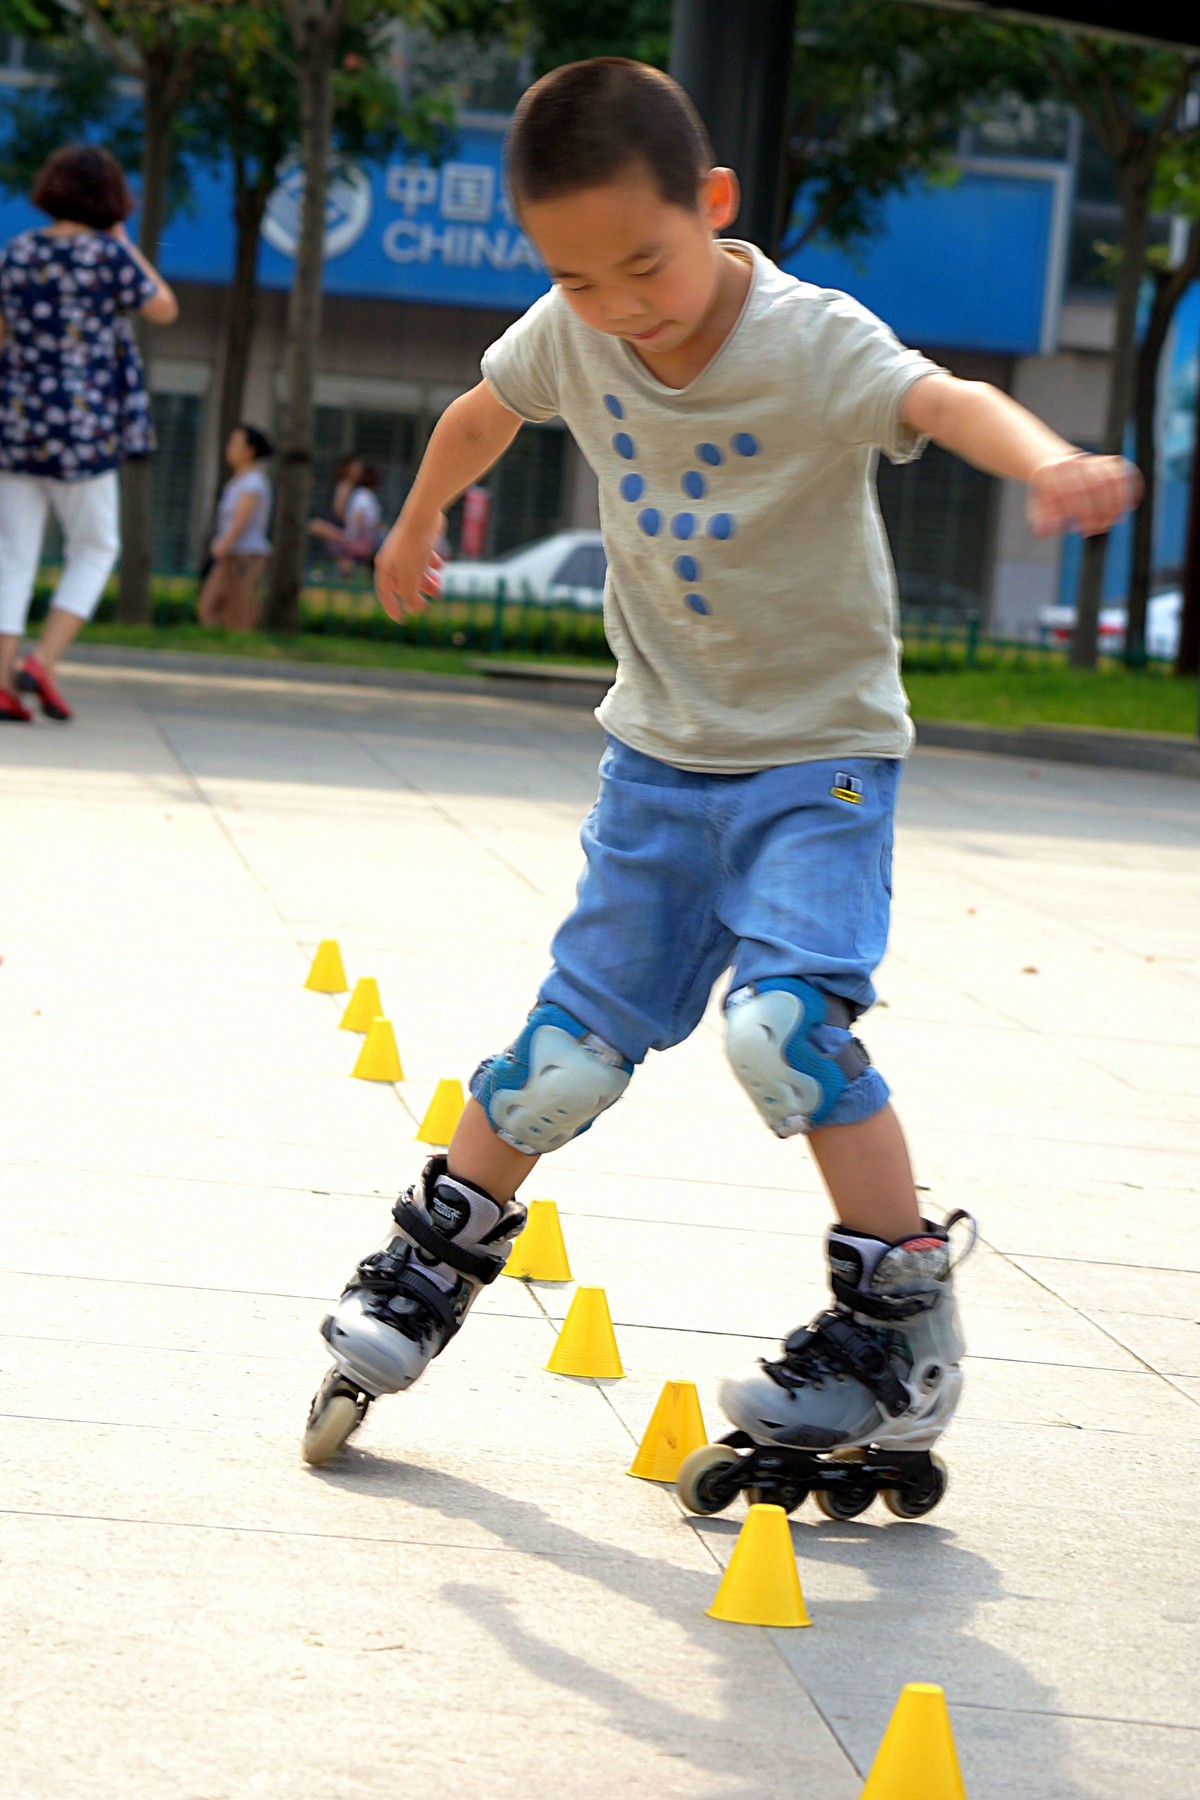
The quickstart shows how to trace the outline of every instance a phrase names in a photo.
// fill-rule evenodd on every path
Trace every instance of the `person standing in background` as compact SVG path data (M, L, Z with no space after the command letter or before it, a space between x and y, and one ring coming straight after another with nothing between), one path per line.
M251 425L241 424L231 433L226 448L226 460L234 473L222 490L217 511L217 532L211 546L212 565L204 580L197 604L200 623L251 631L258 624L259 588L271 550L268 534L272 504L272 486L259 464L273 454L273 445L264 432Z
M26 723L33 719L20 694L35 695L47 717L66 722L72 710L55 682L58 659L94 611L120 550L117 467L131 454L147 455L154 446L143 369L125 314L136 311L153 324L173 324L179 311L173 292L130 241L124 226L135 206L122 169L110 152L95 145L73 144L55 151L37 177L30 198L54 223L19 234L0 251L0 722ZM64 531L64 564L35 653L18 660L50 510Z

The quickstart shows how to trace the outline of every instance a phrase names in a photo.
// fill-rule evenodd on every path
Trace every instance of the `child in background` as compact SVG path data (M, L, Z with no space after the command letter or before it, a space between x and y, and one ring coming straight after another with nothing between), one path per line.
M273 454L273 445L261 429L242 423L230 434L225 454L233 476L223 487L217 510L217 531L211 546L212 565L202 585L198 606L200 623L252 631L258 623L259 587L272 548L268 535L272 504L272 488L260 464Z
M383 1250L365 1258L322 1327L333 1362L311 1410L304 1454L315 1463L333 1454L378 1395L407 1389L458 1331L479 1291L501 1271L525 1213L515 1195L542 1154L565 1145L619 1099L645 1056L689 1037L725 971L727 1048L734 1074L776 1136L805 1135L838 1216L826 1239L831 1304L772 1357L723 1382L720 1398L751 1473L739 1484L765 1491L782 1445L811 1464L789 1502L811 1485L825 1511L850 1518L878 1492L906 1517L940 1500L945 1476L930 1452L958 1403L963 1346L953 1290L950 1226L922 1218L904 1136L885 1081L852 1030L876 997L871 979L887 944L896 789L913 734L899 672L895 583L874 489L877 454L908 462L932 439L993 475L1024 482L1035 530L1105 532L1136 499L1136 473L1122 459L1086 456L992 386L950 377L848 296L797 281L751 244L717 236L739 210L736 176L718 167L687 95L659 71L619 58L558 68L523 96L509 133L508 172L514 204L555 285L484 354L481 383L441 415L402 513L376 559L376 591L392 618L421 609L436 586L435 544L445 509L504 453L523 422L562 417L598 476L608 572L604 619L619 671L598 715L607 734L597 803L582 828L586 867L532 1011L509 1048L482 1061L447 1157L434 1157L396 1204ZM720 1445L680 1472L680 1495L698 1512L726 1504L739 1483L736 1449ZM753 1199L730 1193L730 1221Z

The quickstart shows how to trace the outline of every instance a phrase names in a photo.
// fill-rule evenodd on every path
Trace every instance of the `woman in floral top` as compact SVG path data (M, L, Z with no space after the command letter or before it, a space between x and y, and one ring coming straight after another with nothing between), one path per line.
M55 223L19 235L0 251L0 721L28 722L32 717L17 690L36 695L47 716L65 721L72 714L54 679L58 658L94 610L119 550L117 466L129 455L147 455L154 445L141 366L127 315L136 311L153 323L170 324L179 312L173 293L130 242L123 226L134 206L120 166L109 152L91 145L70 145L54 153L41 172L30 197ZM35 655L18 658L50 509L64 530L64 566Z

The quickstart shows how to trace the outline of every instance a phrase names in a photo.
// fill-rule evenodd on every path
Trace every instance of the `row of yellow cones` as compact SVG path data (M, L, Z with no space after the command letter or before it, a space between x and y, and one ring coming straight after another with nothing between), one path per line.
M377 983L371 976L358 979L337 1028L364 1035L364 1042L350 1074L355 1078L390 1083L405 1080L393 1025L385 1015ZM417 1140L438 1147L449 1145L466 1102L458 1079L443 1079L439 1081L417 1131ZM339 944L332 939L319 943L305 985L312 990L333 995L349 991Z
M784 1628L810 1627L786 1513L778 1505L752 1504L707 1615L725 1622ZM933 1684L913 1683L904 1688L864 1787L861 1800L966 1800L944 1694ZM673 1483L686 1456L709 1441L695 1384L687 1381L666 1382L627 1474L640 1479ZM604 1289L580 1286L573 1297L546 1368L556 1374L594 1379L618 1379L625 1376ZM556 1204L552 1199L530 1202L526 1226L514 1244L504 1274L521 1280L560 1283L573 1280ZM338 1028L365 1033L365 1042L352 1074L365 1080L404 1080L392 1025L383 1014L377 983L369 977L358 980ZM459 1082L442 1080L417 1132L418 1139L433 1145L448 1145L465 1103ZM340 993L348 989L338 944L326 939L318 948L306 985L317 992Z

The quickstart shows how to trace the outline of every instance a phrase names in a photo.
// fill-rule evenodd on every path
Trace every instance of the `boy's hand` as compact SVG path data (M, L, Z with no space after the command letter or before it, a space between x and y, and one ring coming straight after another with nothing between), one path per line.
M374 586L379 601L390 618L399 623L406 614L425 611L429 599L439 596L442 559L436 549L437 538L445 528L444 515L439 514L425 523L408 520L402 513L375 557Z
M1107 532L1117 521L1139 503L1145 486L1137 468L1123 457L1090 455L1081 452L1049 461L1037 469L1027 484L1027 515L1034 534L1040 537L1071 531L1090 536Z

